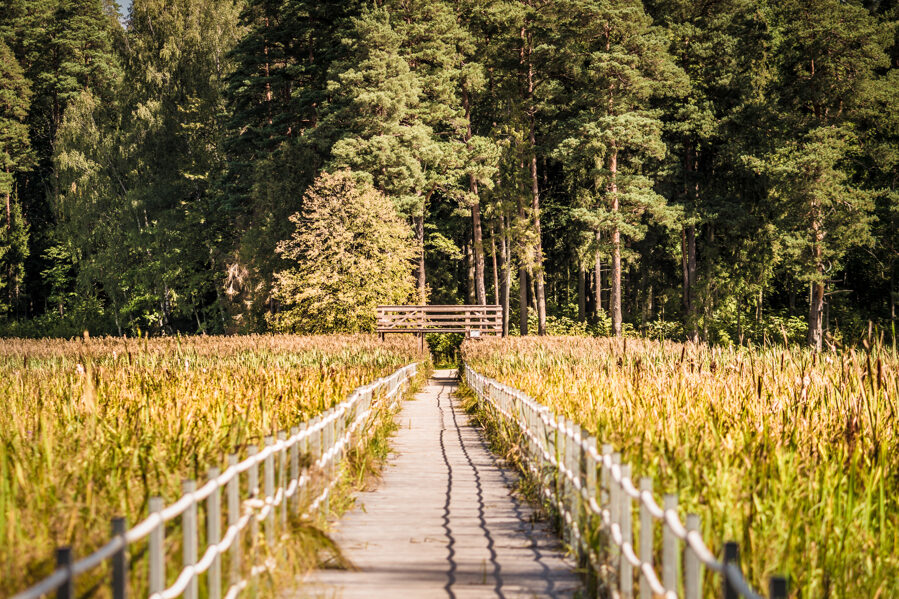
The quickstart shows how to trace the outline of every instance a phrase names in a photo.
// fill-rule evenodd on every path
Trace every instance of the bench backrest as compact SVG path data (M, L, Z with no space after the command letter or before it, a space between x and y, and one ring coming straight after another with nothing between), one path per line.
M464 333L470 337L478 337L482 335L502 335L502 307L497 305L433 305L429 306L378 306L376 310L377 316L377 333L410 333L449 332Z

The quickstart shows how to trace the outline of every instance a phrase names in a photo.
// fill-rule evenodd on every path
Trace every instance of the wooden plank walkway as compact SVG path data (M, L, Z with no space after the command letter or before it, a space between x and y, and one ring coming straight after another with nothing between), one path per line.
M500 466L487 448L479 430L471 425L452 394L456 386L455 371L438 371L413 401L406 402L400 416L400 429L394 439L394 454L377 489L357 496L357 508L335 524L334 538L358 570L322 570L314 573L303 587L303 596L344 598L395 597L506 598L529 597L572 597L581 587L572 562L562 555L558 541L545 524L532 522L533 510L510 493L517 474Z

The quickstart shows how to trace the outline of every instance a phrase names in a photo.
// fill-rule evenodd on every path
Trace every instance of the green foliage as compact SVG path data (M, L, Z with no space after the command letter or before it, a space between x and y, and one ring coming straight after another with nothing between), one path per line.
M465 335L460 333L430 333L426 335L426 341L436 368L447 367L455 367L460 364L459 355L461 345L465 339Z
M723 343L757 338L753 323L805 314L806 284L823 282L830 336L863 334L869 319L886 329L899 312L899 207L896 175L899 141L899 12L890 4L820 0L756 1L618 0L460 0L311 2L307 0L137 0L123 25L112 0L7 0L0 12L0 198L11 200L0 211L2 293L6 319L67 322L75 316L104 332L251 331L267 327L283 308L273 290L286 263L276 248L294 230L289 216L303 209L301 197L321 172L347 168L378 190L413 224L421 291L433 303L479 301L482 280L490 302L499 301L501 283L508 277L509 314L522 313L516 286L525 285L526 304L547 304L550 331L605 334L605 311L611 308L609 261L620 244L623 316L635 334L681 335ZM586 273L582 299L589 326L565 320L576 315L579 270ZM604 290L594 290L598 265Z
M414 254L408 227L398 216L390 199L348 169L333 174L323 173L304 195L303 211L290 217L296 229L290 238L278 245L278 251L290 266L277 274L275 296L285 307L269 319L273 328L280 331L325 332L359 332L373 329L375 307L380 304L404 304L411 296L413 289L411 260Z

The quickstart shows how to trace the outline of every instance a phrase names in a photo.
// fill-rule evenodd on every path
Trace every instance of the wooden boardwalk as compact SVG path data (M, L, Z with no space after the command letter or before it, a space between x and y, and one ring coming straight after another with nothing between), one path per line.
M413 401L406 402L399 417L400 429L394 439L394 454L377 489L357 496L357 508L335 524L335 539L357 570L319 570L303 585L302 596L343 598L396 597L505 598L522 597L572 597L580 587L572 562L562 555L558 541L545 524L532 522L533 510L510 493L516 474L500 466L487 448L478 429L474 428L451 394L456 385L455 371L438 371Z

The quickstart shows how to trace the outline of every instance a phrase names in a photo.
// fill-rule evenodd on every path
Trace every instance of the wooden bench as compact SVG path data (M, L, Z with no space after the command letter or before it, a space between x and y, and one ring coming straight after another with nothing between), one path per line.
M422 306L377 306L376 311L377 318L376 331L382 338L389 333L414 333L423 336L427 333L463 333L469 338L478 338L485 335L502 335L502 307L497 305L434 305Z

